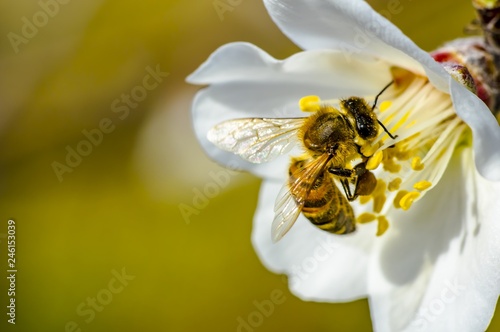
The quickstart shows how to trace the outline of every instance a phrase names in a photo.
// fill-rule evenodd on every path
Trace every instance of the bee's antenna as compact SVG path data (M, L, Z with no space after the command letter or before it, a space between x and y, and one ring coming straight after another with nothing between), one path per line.
M395 82L393 81L392 81L384 87L377 95L375 98L375 99L374 103L372 107L372 111L374 111L375 108L377 103L378 99L383 93L387 89Z
M373 104L372 108L372 112L373 112L376 106L378 99L386 89L387 89L395 82L393 81L392 81L389 83L379 92L375 98L374 104ZM392 139L394 139L398 136L393 136L386 128L381 121L377 119L377 121L379 124L390 137Z

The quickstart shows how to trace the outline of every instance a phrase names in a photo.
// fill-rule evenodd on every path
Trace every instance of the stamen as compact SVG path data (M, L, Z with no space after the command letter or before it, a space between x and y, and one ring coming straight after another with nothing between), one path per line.
M385 204L386 200L386 196L383 194L379 195L374 197L373 207L373 211L377 213L380 213L382 210Z
M403 197L407 194L408 194L408 191L404 190L400 190L396 195L393 201L393 204L396 209L401 208L400 202Z
M424 165L421 160L421 158L417 156L413 158L411 164L411 168L416 171L420 171L424 169Z
M402 179L398 177L391 181L388 185L388 190L392 192L398 190L402 182Z
M428 181L424 180L422 181L420 181L414 184L414 189L421 191L423 191L431 187L432 185L432 183Z
M409 192L402 198L401 199L399 203L402 209L404 210L408 210L416 199L420 197L420 193L418 192Z
M383 157L383 151L381 150L379 150L373 154L368 161L366 165L366 169L369 170L375 170L379 166L382 161Z
M372 191L372 196L377 196L385 193L387 186L384 180L380 179L377 179L377 183L375 188L373 192Z
M367 157L374 156L374 155L378 150L380 146L379 144L375 144L371 145L369 144L365 144L361 146L361 150L360 150L363 155ZM382 155L383 157L383 154Z
M375 220L376 218L377 217L373 214L365 212L359 216L358 215L357 222L362 224L367 223L368 223Z
M387 100L380 103L380 104L379 108L380 112L384 112L385 111L392 106L392 101Z
M306 96L300 99L299 101L299 105L300 109L304 112L315 112L319 110L320 108L320 99L318 96L310 95L311 96Z
M359 199L360 204L366 204L371 200L372 196L368 195L364 196L360 196Z
M395 132L405 124L408 119L410 115L410 113L409 111L405 113L403 117L398 120L395 125L391 128L391 132ZM385 138L384 136L383 140ZM388 138L388 135L387 136Z
M386 197L385 192L387 188L387 185L384 180L380 179L377 179L377 184L372 194L373 200L373 211L377 213L381 212L384 206L386 201Z
M385 170L392 173L399 173L401 169L401 165L395 163L393 159L388 159L383 161L383 166L384 170Z
M389 223L387 219L383 216L377 216L378 224L376 236L380 236L384 234L388 228L389 227Z

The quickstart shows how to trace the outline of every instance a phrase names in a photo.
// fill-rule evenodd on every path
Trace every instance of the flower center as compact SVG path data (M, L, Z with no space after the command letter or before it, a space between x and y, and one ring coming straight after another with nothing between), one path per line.
M368 142L364 141L357 142L361 146L359 158L367 157L366 169L373 172L377 179L377 184L371 194L359 197L359 202L366 207L366 211L357 216L357 223L365 223L378 220L377 236L381 235L388 229L390 221L386 217L391 209L400 209L407 211L431 189L438 183L445 170L452 155L462 138L466 137L467 127L455 113L450 96L438 90L424 77L406 75L406 79L398 81L380 96L378 106L374 111L378 119L395 138L391 137L380 125L378 136ZM318 97L309 96L301 99L300 104L302 111L316 111L320 104L335 104L339 101L320 101ZM355 156L347 167L351 167L357 163Z

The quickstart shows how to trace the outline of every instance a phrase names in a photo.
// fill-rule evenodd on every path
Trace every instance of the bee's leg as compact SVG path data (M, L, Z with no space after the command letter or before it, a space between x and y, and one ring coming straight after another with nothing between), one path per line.
M354 167L354 171L358 177L363 175L365 173L369 171L366 168L366 162L361 162Z
M350 201L354 201L358 196L355 192L354 196L351 192L351 190L349 184L349 180L346 178L344 178L340 180L341 183L345 194L347 199ZM357 183L357 180L356 181Z
M329 169L328 167L328 172L334 175L344 178L350 178L355 174L355 170L350 169L338 168L330 167Z
M354 194L355 197L360 196L358 195L364 196L372 194L377 184L377 180L374 174L370 171L365 169L364 164L357 174L359 175L355 177L355 180L354 187L355 185Z
M328 172L338 177L343 187L344 192L346 197L349 201L353 201L357 198L357 194L352 194L350 186L350 181L353 181L353 183L357 183L357 177L358 170L354 169L337 168L332 167L328 168ZM356 185L353 187L356 188Z

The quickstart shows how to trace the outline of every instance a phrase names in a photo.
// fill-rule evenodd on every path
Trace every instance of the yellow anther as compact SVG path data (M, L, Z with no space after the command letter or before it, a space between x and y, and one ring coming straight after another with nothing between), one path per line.
M407 160L409 159L411 154L409 150L400 149L394 153L394 156L399 160Z
M414 120L412 121L406 125L405 129L408 129L415 125L417 122Z
M400 190L396 195L393 201L393 204L395 208L401 208L400 202L403 197L409 192L405 190Z
M359 199L360 204L366 204L370 201L372 197L370 196L360 196Z
M388 220L383 216L379 216L377 217L378 223L376 236L380 236L384 234L388 228L389 226Z
M302 111L307 112L315 112L319 110L320 106L320 99L318 96L310 95L311 96L306 96L300 99L299 102L299 106Z
M391 114L384 120L384 125L392 121L396 115L396 112L395 112Z
M409 192L402 198L401 199L399 203L402 209L404 210L408 210L416 199L420 196L420 193L418 192Z
M373 154L368 161L366 165L366 169L369 170L374 170L379 166L382 161L383 157L383 151L381 150L379 150Z
M384 101L381 103L380 104L379 108L380 112L384 112L385 111L392 106L392 101L386 100L388 101Z
M370 222L375 220L376 218L377 217L373 214L369 213L364 213L357 217L357 222L362 224Z
M392 192L393 191L398 190L402 182L402 179L398 177L399 178L396 178L390 182L389 182L388 186L388 190Z
M420 181L414 184L414 189L421 191L425 190L431 187L432 185L432 183L428 181L424 180L422 181Z
M373 211L377 213L380 213L386 201L386 196L383 194L379 195L374 197L373 206Z
M366 144L362 145L360 150L363 155L364 156L369 157L374 155L378 150L380 146L380 144L371 145L369 144Z
M401 168L401 165L395 163L392 159L388 159L383 161L383 166L384 170L385 170L392 173L396 173L400 172Z
M420 171L423 170L424 166L425 165L421 162L421 158L417 156L418 157L414 157L411 162L411 168L416 171Z
M391 129L392 133L393 132L399 129L407 120L410 115L410 113L408 110L403 116Z
M384 180L380 179L377 179L377 183L375 188L372 193L373 198L374 197L385 194L385 192L387 188L387 186Z

